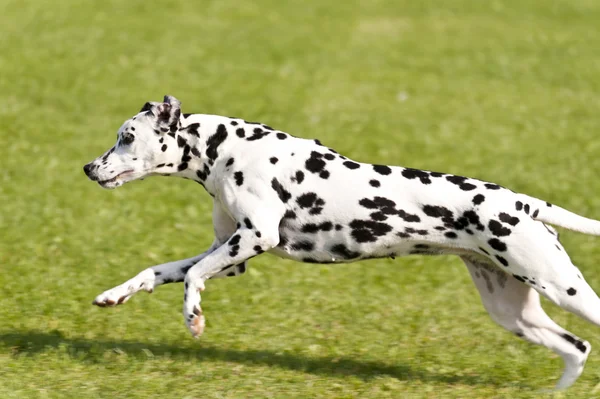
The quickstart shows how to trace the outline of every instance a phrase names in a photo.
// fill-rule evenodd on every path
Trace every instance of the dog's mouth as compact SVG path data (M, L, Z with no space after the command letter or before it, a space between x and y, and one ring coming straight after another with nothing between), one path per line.
M119 180L128 175L132 174L135 171L131 170L127 170L123 172L122 172L110 179L101 181L99 179L98 184L104 188L112 188L117 186L120 182Z

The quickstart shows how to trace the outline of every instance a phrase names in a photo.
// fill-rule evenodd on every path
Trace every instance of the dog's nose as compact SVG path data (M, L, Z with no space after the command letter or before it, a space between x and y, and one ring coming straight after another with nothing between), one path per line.
M85 165L84 165L83 169L85 174L91 179L94 179L94 176L91 175L94 168L92 164L93 163L89 163Z

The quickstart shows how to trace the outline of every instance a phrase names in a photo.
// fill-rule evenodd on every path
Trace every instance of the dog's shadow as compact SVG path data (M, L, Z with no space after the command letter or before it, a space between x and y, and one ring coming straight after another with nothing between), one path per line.
M474 376L431 372L401 363L390 364L373 361L365 361L344 357L308 357L296 354L279 353L267 350L248 350L226 349L204 345L194 348L169 344L157 344L119 340L102 340L66 337L58 331L48 332L17 331L0 334L0 347L14 354L31 355L51 349L61 348L80 361L94 363L103 361L103 352L114 351L138 358L163 358L188 360L192 358L199 361L214 360L253 365L263 365L324 376L335 377L354 376L366 381L376 377L387 376L403 381L411 381L416 380L426 383L457 384L480 386L507 386L507 382L488 376ZM529 386L518 385L522 389L533 389Z

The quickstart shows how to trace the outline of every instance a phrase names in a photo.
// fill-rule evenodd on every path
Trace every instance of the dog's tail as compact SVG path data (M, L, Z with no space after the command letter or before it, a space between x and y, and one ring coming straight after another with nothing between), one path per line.
M584 217L557 206L533 197L528 196L523 194L519 194L524 210L535 220L550 224L555 225L571 230L593 235L600 236L600 221ZM519 202L517 202L517 208L520 208Z

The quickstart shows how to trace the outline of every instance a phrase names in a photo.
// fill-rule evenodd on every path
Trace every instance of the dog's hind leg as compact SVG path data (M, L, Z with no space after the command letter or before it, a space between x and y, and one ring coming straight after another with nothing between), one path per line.
M591 348L589 343L580 339L556 324L542 309L538 292L521 281L507 274L487 258L464 256L463 259L480 294L483 305L494 321L506 329L523 338L533 343L545 346L561 356L565 364L565 369L556 386L557 389L564 389L573 384L582 372Z

